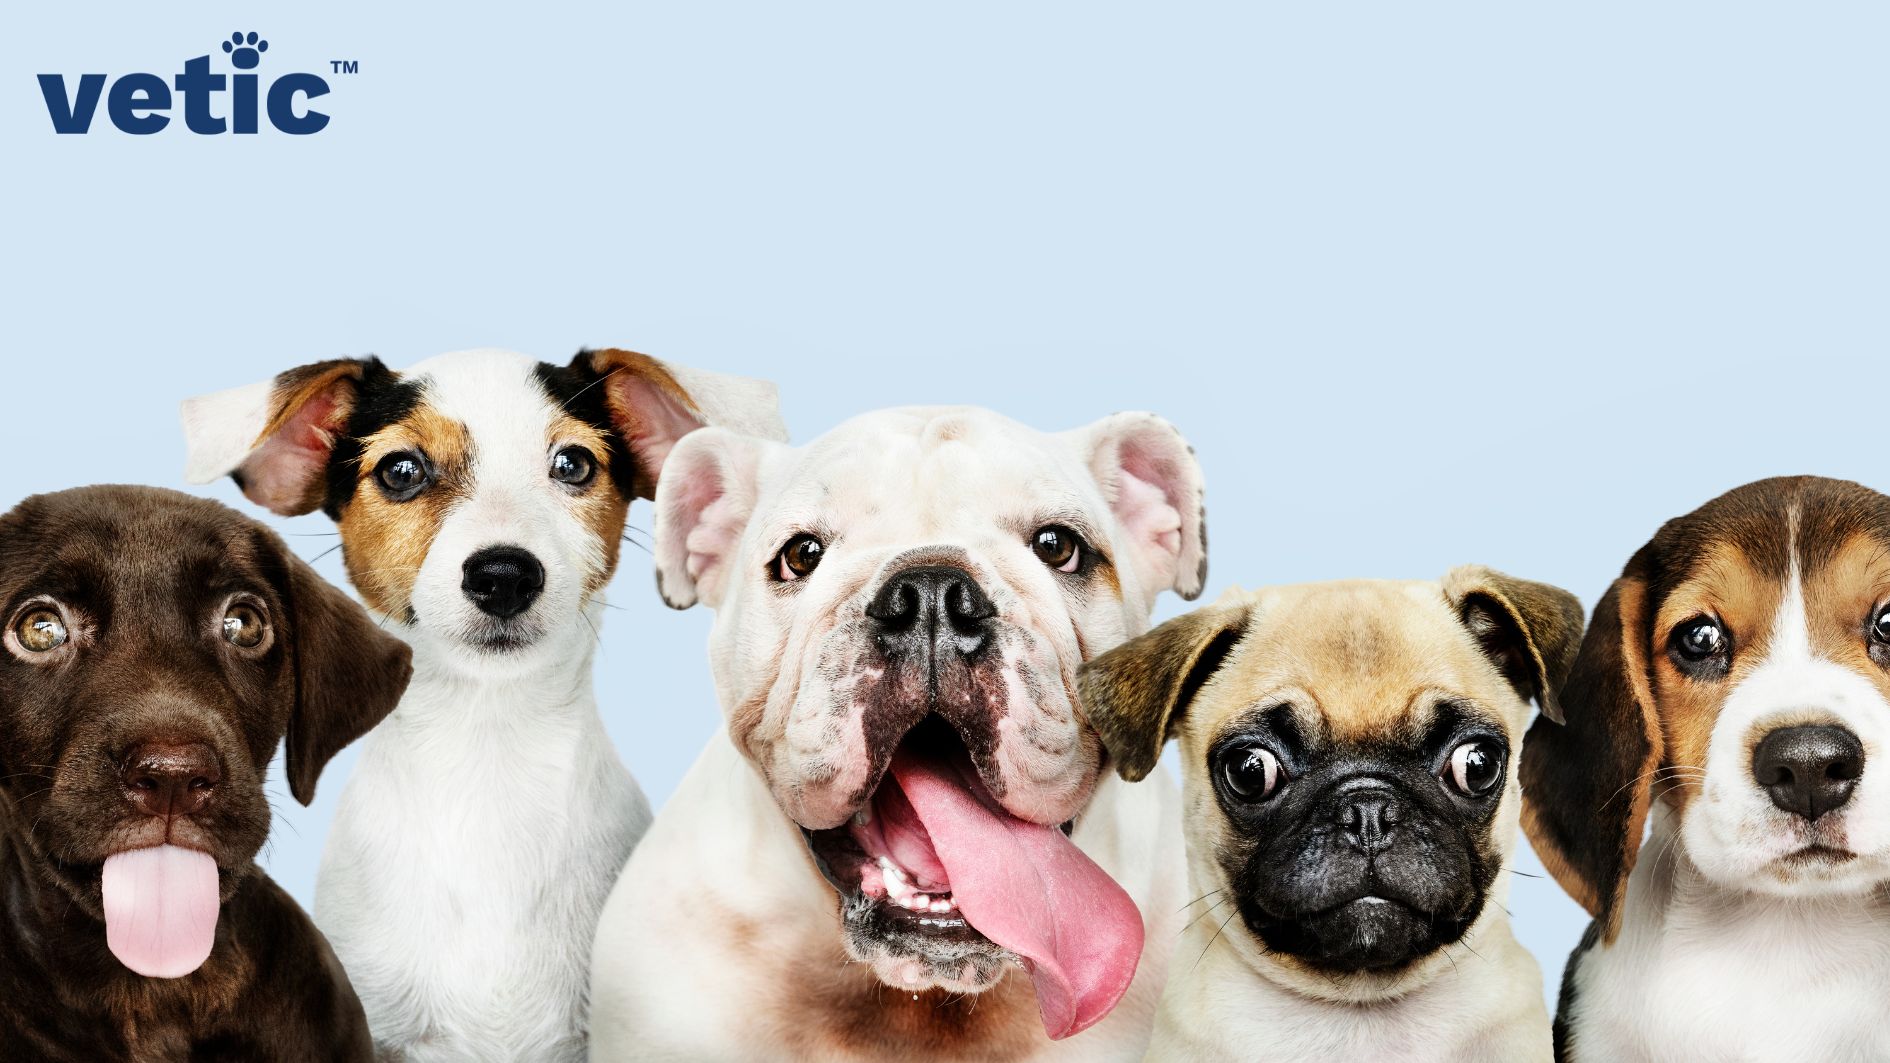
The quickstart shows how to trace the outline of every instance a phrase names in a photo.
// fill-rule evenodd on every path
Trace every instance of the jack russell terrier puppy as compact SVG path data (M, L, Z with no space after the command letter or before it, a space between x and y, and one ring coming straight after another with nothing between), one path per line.
M1123 778L1138 780L1154 768L1167 737L1179 737L1191 896L1148 1059L1204 1063L1269 1059L1518 1063L1551 1059L1551 1037L1538 965L1514 938L1503 908L1522 797L1512 771L1533 698L1547 714L1581 637L1582 607L1565 591L1468 565L1435 582L1353 581L1238 592L1100 656L1082 669L1083 704Z
M589 953L598 911L650 817L646 800L607 740L590 687L602 607L632 498L652 497L669 451L687 434L708 423L783 439L772 385L687 369L615 349L583 352L565 367L494 349L445 354L399 373L372 358L327 361L184 404L193 482L231 474L250 499L284 516L321 509L338 522L347 570L365 600L414 646L415 680L391 717L373 731L349 780L324 851L315 914L353 979L384 1057L410 1061L579 1060L584 1054Z
M1064 434L1043 434L982 409L913 407L860 416L799 450L709 428L678 443L658 492L655 532L660 591L671 605L715 608L709 657L726 721L657 819L607 904L595 950L593 1059L600 1061L1140 1060L1182 902L1179 813L1172 784L1127 785L1101 774L1102 748L1075 699L1081 661L1143 630L1158 592L1199 593L1205 570L1201 473L1185 441L1164 420L1125 413Z
M1529 734L1522 765L1526 831L1557 880L1596 917L1564 975L1556 1033L1562 1059L1616 1063L1675 1060L1852 1063L1890 1059L1890 777L1884 773L1890 735L1890 498L1850 482L1795 476L1742 486L1665 525L1632 558L1599 605L1561 699L1567 723L1538 722Z

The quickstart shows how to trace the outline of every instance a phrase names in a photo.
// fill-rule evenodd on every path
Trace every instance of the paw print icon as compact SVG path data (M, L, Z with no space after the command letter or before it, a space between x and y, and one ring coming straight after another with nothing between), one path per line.
M222 50L231 56L233 67L244 70L253 69L258 65L261 52L268 50L268 42L259 38L258 34L252 31L246 34L240 31L232 34L230 40L222 42Z

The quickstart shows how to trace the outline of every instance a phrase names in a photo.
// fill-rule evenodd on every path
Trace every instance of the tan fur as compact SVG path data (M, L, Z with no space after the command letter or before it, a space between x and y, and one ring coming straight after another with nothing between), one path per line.
M259 447L297 420L303 422L300 431L313 434L318 438L299 442L319 442L324 449L332 445L333 439L343 429L355 400L355 382L361 378L364 363L354 359L339 359L302 366L282 373L275 379L271 393L272 417L253 443ZM313 511L322 504L325 486L322 476L310 475L304 492L294 505L299 512Z
M1425 736L1442 704L1451 703L1509 736L1513 761L1531 714L1527 690L1554 690L1565 676L1581 633L1579 602L1564 591L1467 565L1438 582L1342 581L1225 595L1214 605L1168 623L1094 661L1084 671L1084 701L1117 756L1126 730L1175 734L1182 764L1191 894L1203 896L1181 940L1149 1058L1218 1058L1238 1045L1269 1043L1285 1057L1303 1053L1417 1051L1420 1058L1445 1058L1452 1043L1478 1059L1547 1059L1550 1029L1540 996L1540 972L1504 921L1501 879L1462 941L1477 957L1466 961L1457 946L1445 946L1398 968L1337 976L1294 956L1269 951L1228 906L1239 889L1222 857L1251 847L1250 829L1223 811L1210 776L1212 751L1261 712L1290 705L1297 728L1318 746L1406 745ZM1486 831L1483 858L1500 863L1514 850L1521 804L1520 788L1512 771ZM1458 1041L1413 1043L1358 1027L1358 1041L1345 1042L1353 1005L1382 1011L1370 1026L1385 1031L1407 1022L1414 1036L1450 1022ZM1159 713L1148 708L1149 699L1174 701ZM1508 672L1511 661L1524 661L1527 675ZM1237 1013L1250 1028L1227 1027Z
M407 417L362 440L363 453L355 474L361 483L339 519L345 563L353 584L372 608L387 615L404 616L408 613L414 583L445 515L469 487L473 444L464 427L420 402ZM437 481L408 502L393 502L373 481L378 463L389 454L417 450L431 461Z
M550 424L547 448L569 446L578 446L589 452L596 465L595 474L584 490L572 497L571 504L578 512L582 521L595 537L603 555L603 564L588 575L585 589L587 594L596 594L608 584L616 569L630 501L617 491L609 489L612 455L608 437L594 427L568 415L561 414Z
M1826 564L1805 575L1805 595L1813 645L1819 655L1868 678L1890 699L1890 673L1875 665L1858 633L1861 625L1868 623L1890 596L1890 550L1869 535L1854 535L1845 541Z
M1003 1063L1026 1056L1039 1037L1038 1007L1030 979L1021 971L1012 972L993 988L971 996L932 988L917 994L885 985L869 969L853 962L836 946L825 953L797 958L794 971L783 979L773 1003L777 1027L802 1059L950 1059L967 1063Z
M1652 703L1661 706L1658 716L1663 753L1653 789L1655 797L1682 811L1699 790L1700 774L1707 766L1707 751L1722 702L1737 684L1764 661L1784 588L1755 569L1744 552L1728 542L1715 545L1699 568L1668 595L1652 625L1652 638L1643 658L1650 664ZM1689 680L1673 663L1666 649L1669 633L1682 622L1699 615L1715 616L1730 634L1736 647L1735 664L1727 679L1711 684Z
M1246 640L1198 701L1182 734L1200 736L1204 720L1219 720L1257 705L1291 700L1302 714L1302 725L1327 729L1340 741L1405 736L1421 725L1410 714L1444 692L1494 694L1496 705L1515 701L1514 693L1497 670L1464 634L1435 585L1391 584L1363 581L1281 588L1258 593Z
M619 431L634 449L643 449L650 434L638 409L651 409L647 394L652 392L676 410L701 418L698 403L660 361L645 354L618 348L605 348L589 352L592 369L607 377L604 383L606 404ZM657 478L640 465L635 478L634 497L653 499ZM654 464L660 467L664 454L656 454Z

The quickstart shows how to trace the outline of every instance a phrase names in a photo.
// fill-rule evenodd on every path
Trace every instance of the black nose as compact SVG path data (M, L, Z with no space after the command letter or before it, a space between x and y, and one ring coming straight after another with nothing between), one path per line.
M874 624L879 642L889 655L952 653L967 657L984 647L989 638L997 610L973 578L962 569L943 565L926 565L903 570L889 577L864 611Z
M1349 789L1342 793L1332 815L1346 842L1362 853L1371 855L1386 849L1393 839L1397 826L1403 821L1405 811L1402 801L1390 789L1378 784L1369 784Z
M514 617L527 610L544 588L545 576L542 565L532 554L522 549L508 546L482 549L469 557L463 565L462 592L484 613L502 619Z
M204 743L146 742L133 747L124 760L121 775L127 800L140 811L156 816L189 815L201 812L209 805L214 789L222 778L219 762L213 750Z
M1850 730L1834 725L1782 727L1767 734L1755 749L1752 770L1759 785L1767 791L1776 807L1812 820L1849 802L1864 765L1864 752L1860 740Z

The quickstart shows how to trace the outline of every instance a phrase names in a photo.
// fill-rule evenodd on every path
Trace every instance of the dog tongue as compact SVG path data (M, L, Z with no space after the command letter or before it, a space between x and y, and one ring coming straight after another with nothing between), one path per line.
M902 752L895 755L890 770L929 836L959 909L971 926L990 940L1024 958L1032 974L1043 1023L1051 1039L1067 1038L1100 1020L1112 1009L1130 985L1142 950L1144 929L1139 910L1121 887L1059 830L1011 816L990 796L971 769L920 760Z
M103 902L109 949L128 969L148 977L177 978L195 971L208 957L213 946L220 902L217 864L209 854L169 844L118 853L105 860L102 879Z

